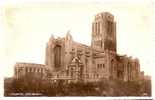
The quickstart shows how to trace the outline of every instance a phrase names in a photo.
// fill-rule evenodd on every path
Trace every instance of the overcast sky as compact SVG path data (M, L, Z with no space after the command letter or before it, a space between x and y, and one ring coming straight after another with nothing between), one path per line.
M31 0L25 1L27 0L22 0L15 3L10 1L8 2L3 2L3 6L0 7L2 12L0 17L1 23L0 23L2 30L0 30L0 38L1 44L0 48L2 52L0 54L0 59L3 69L3 75L7 76L11 76L13 73L13 65L17 62L26 62L39 63L44 64L45 58L45 46L52 33L56 37L61 36L59 37L64 37L68 30L70 30L70 33L75 41L88 45L90 45L91 41L91 24L93 21L95 14L105 11L112 13L115 17L115 21L117 22L117 48L118 54L123 55L125 54L129 56L133 56L133 58L137 58L140 60L141 70L144 70L146 74L151 75L152 69L154 67L155 57L154 53L155 49L155 36L153 28L155 24L154 17L154 2L147 0L126 1L120 0L116 2L116 0L108 0L100 2L94 0L83 2L70 2L72 1L64 2L49 2L48 0L44 0L47 2L36 2L36 0Z

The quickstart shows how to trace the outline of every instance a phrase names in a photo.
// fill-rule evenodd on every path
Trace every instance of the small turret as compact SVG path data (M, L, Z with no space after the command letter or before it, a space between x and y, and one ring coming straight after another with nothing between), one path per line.
M66 38L66 40L72 40L72 35L71 37L70 31L67 31Z

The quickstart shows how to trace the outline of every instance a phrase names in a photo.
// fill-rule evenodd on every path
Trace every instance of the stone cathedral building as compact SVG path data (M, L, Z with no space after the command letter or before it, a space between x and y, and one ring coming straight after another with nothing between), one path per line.
M15 77L19 78L20 77L26 75L33 75L39 76L43 78L48 78L52 80L58 80L83 81L89 82L98 81L104 79L109 79L107 80L116 79L124 81L130 81L139 79L140 71L140 67L139 60L137 59L133 59L132 57L128 57L125 55L121 55L117 54L117 49L116 28L116 23L113 15L107 12L103 12L96 15L94 20L92 23L92 33L91 46L89 46L79 43L75 42L69 32L65 35L67 36L63 38L57 38L55 39L52 34L49 40L46 47L45 62L45 64L16 63L15 66Z

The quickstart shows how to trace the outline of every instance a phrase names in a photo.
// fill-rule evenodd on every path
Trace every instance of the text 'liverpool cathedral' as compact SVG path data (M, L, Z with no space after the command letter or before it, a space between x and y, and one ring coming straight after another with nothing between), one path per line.
M139 79L140 73L140 66L139 61L138 59L134 59L125 55L119 55L117 54L116 23L113 15L107 12L103 12L96 15L94 20L92 24L92 33L91 46L89 46L73 41L73 37L68 32L65 38L59 38L55 39L52 35L50 38L48 43L47 44L46 50L45 65L40 64L26 63L16 63L15 66L15 77L18 78L27 75L50 79L54 81L61 80L65 80L75 82L81 81L86 82L91 82L98 81L104 79L111 80L116 79L114 80L130 81Z

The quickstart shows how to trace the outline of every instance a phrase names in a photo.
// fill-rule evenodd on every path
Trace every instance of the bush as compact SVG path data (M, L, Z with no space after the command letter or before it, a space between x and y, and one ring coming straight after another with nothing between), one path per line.
M151 96L151 81L146 80L137 82L138 81L126 82L115 80L107 81L93 82L83 83L85 82L69 83L64 82L66 81L61 80L56 82L52 82L48 80L44 79L45 80L38 78L32 78L24 77L26 78L14 79L8 79L11 81L5 80L4 89L5 96L12 96L8 94L11 93L41 93L43 97L44 96L142 96L144 92L145 93L149 96ZM25 96L24 94L23 96ZM30 96L32 96L31 94Z

